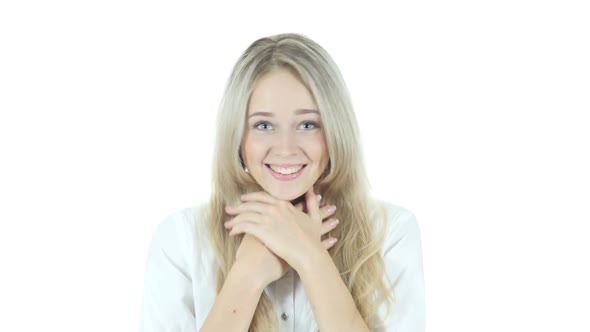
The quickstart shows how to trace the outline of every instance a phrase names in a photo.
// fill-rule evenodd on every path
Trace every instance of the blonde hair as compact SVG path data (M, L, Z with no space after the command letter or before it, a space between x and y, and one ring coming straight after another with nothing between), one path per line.
M217 291L219 292L232 266L242 237L229 237L223 226L223 221L229 219L224 210L224 206L237 204L242 193L263 190L243 169L239 153L244 130L248 102L256 82L264 75L275 70L288 70L297 76L313 95L320 111L329 154L329 163L325 173L314 186L315 192L323 195L322 204L333 204L337 206L336 218L340 220L339 226L330 235L340 240L329 252L351 294L360 313L367 324L371 324L380 304L386 302L389 310L390 293L384 279L385 273L384 264L380 253L384 232L376 232L370 220L374 211L370 211L369 186L362 158L358 128L348 91L337 67L329 55L319 44L300 34L282 34L259 39L250 45L235 64L219 108L212 176L212 190L209 208L210 215L209 233L218 264L217 277ZM271 304L264 293L259 302L250 327L250 331L268 331L274 329L275 319Z

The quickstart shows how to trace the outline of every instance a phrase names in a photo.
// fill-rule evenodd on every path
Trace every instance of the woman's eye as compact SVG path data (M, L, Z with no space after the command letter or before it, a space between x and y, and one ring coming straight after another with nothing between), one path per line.
M272 126L267 122L260 122L256 124L253 126L257 129L262 130L271 130L272 128Z
M301 124L302 129L314 129L319 127L319 125L313 122L305 122Z

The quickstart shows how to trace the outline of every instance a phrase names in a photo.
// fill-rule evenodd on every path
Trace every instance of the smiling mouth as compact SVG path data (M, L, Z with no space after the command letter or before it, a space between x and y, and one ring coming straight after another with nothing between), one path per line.
M292 165L284 165L264 164L273 171L280 174L284 175L288 175L296 173L303 169L303 168L307 166L306 164Z
M307 165L305 164L277 165L279 164L265 164L265 165L273 176L274 177L279 180L284 181L292 180L298 177L304 170Z

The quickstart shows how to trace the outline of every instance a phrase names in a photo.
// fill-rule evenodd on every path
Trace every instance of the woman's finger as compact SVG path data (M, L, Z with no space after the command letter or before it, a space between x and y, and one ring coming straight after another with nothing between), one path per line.
M242 202L255 201L257 201L268 204L275 204L279 201L278 200L269 194L265 192L251 192L253 193L248 193L241 196L240 198Z
M250 223L258 224L263 223L265 220L265 216L262 215L254 212L245 212L239 214L235 217L224 223L225 228L230 229L241 223L252 222Z
M226 206L225 211L227 213L230 215L236 215L242 213L248 212L252 212L256 213L263 214L268 211L269 205L267 204L256 201L250 201L248 202L242 203L237 206Z
M255 237L259 240L264 243L260 236L261 227L258 225L254 223L250 222L242 222L237 224L233 227L229 233L230 236L233 236L244 233L249 234Z
M323 220L331 216L335 213L336 209L336 206L332 205L328 205L321 207L319 210L322 221Z
M334 229L338 225L339 221L338 220L334 218L331 218L321 223L320 234L322 236Z
M319 210L319 200L317 196L315 194L313 190L313 185L306 193L306 205L308 213L313 220L318 220L320 223L322 219Z
M332 247L336 244L337 240L336 238L329 238L327 239L322 241L322 243L326 249L330 249Z

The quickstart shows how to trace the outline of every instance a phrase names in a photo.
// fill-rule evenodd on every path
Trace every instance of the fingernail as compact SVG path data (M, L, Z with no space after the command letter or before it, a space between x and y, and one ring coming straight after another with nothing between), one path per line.
M329 244L332 245L334 245L337 241L337 239L336 238L332 238L329 240Z
M321 195L317 195L317 200L320 201L322 197Z
M329 212L327 213L331 213L335 211L336 209L336 207L332 205L333 206L328 207L327 211Z
M337 219L335 220L331 222L330 221L330 226L332 226L332 227L337 225L339 222L339 220Z
M224 226L227 228L229 228L231 224L230 223L229 221L228 221L224 223Z

